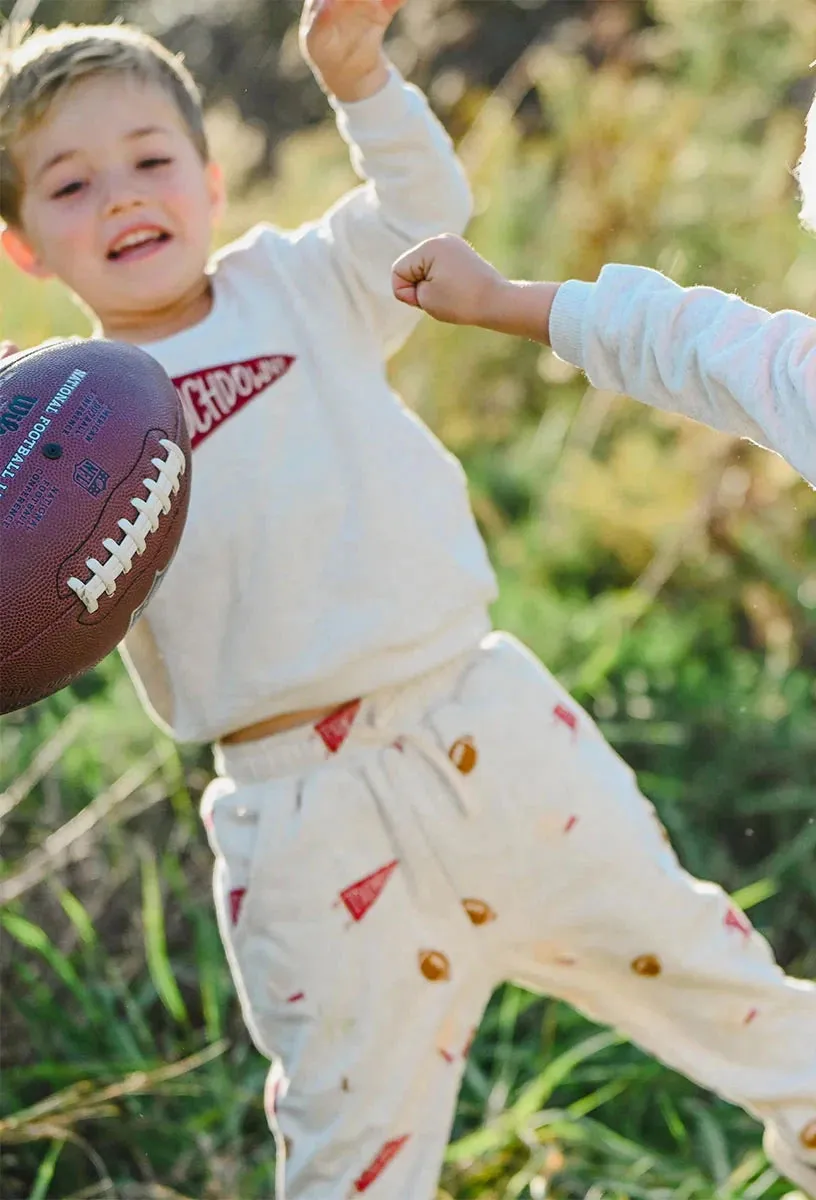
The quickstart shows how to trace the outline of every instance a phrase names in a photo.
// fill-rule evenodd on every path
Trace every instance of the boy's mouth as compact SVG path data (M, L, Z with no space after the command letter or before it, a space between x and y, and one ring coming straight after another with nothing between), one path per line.
M129 231L121 235L112 243L107 252L108 261L122 261L145 257L156 250L159 246L169 241L171 236L165 231L155 227L148 227Z

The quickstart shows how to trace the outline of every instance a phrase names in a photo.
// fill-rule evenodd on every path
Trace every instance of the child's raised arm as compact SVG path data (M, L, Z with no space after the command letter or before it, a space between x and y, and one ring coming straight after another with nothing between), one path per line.
M385 55L383 39L389 24L405 0L306 0L301 26L301 49L335 110L339 132L349 147L352 165L364 184L341 199L321 220L303 228L294 239L300 270L316 278L335 279L387 353L395 350L415 326L416 317L394 301L389 285L389 268L396 257L417 242L450 229L461 233L471 216L471 191L448 134L433 114L423 94L404 81Z
M812 484L816 485L816 319L791 310L773 314L712 288L681 288L660 273L643 267L611 265L603 269L596 283L535 284L507 281L458 237L441 237L422 244L394 264L393 287L396 297L446 322L476 325L550 344L559 356L584 370L593 386L629 395L656 408L681 413L724 432L748 438L780 454Z

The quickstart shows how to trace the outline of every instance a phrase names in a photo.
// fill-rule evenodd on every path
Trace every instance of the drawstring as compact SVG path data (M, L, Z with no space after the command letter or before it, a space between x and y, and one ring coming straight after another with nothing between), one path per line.
M454 880L450 877L447 867L425 835L413 803L394 803L394 794L402 790L399 780L387 766L384 754L380 754L372 761L362 763L360 769L379 809L384 827L389 831L399 858L406 865L409 885L414 895L414 901L420 909L438 914L448 910L453 896L458 898ZM394 750L414 749L446 786L446 790L453 796L460 814L466 818L476 816L476 806L469 790L465 788L461 775L449 757L430 736L415 732L395 734L393 728L387 729L392 712L389 707L375 714L370 725L355 724L346 743L351 751L358 746L368 746ZM436 870L428 870L431 862L435 863Z
M370 724L356 723L351 729L347 744L350 748L356 745L363 745L400 750L410 745L436 774L440 776L454 796L462 815L472 817L476 815L476 807L471 789L466 788L461 773L431 735L424 735L417 731L394 733L393 728L389 729L395 706L390 704L370 715Z

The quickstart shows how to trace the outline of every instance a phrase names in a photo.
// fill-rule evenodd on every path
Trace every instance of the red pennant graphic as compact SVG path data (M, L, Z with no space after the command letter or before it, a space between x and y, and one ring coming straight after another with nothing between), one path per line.
M172 379L179 395L194 449L223 423L287 373L295 361L294 355L277 354L209 367L199 371Z
M578 717L564 705L558 703L553 710L553 715L556 721L560 722L567 726L575 736L578 731Z
M379 897L392 873L398 865L398 860L394 860L373 873L351 885L340 893L340 898L355 922L359 922L363 918Z
M565 825L564 830L565 833L569 833L577 824L580 818L576 815L572 815L568 820Z
M314 728L331 754L335 753L341 748L348 736L355 720L361 704L361 700L357 699L335 710L316 724Z
M354 1190L358 1193L363 1193L375 1182L408 1141L411 1135L406 1135L387 1141L372 1162L354 1183Z
M759 1009L755 1007L749 1011L744 1020L743 1025L749 1025L756 1019L759 1014Z
M230 891L229 896L229 905L232 924L235 925L238 919L246 892L246 888L238 888Z
M453 1053L448 1050L443 1048L439 1048L439 1053L447 1063L451 1064L455 1061L455 1057Z
M730 908L727 913L724 920L725 927L734 929L740 933L746 938L750 938L753 931L751 925L745 916L736 909Z
M291 1004L296 1003L305 999L305 992L300 991L293 994L288 997L286 1003Z

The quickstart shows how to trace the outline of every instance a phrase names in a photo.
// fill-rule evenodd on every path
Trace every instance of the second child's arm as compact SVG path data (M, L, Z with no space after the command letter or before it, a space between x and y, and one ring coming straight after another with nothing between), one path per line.
M772 313L712 288L682 288L658 272L640 266L606 266L596 282L532 283L508 281L458 237L441 237L422 244L395 263L392 284L396 297L445 322L475 325L552 345L558 356L582 369L596 387L621 392L659 409L681 413L724 432L748 438L780 454L812 484L816 485L816 319L794 311Z

